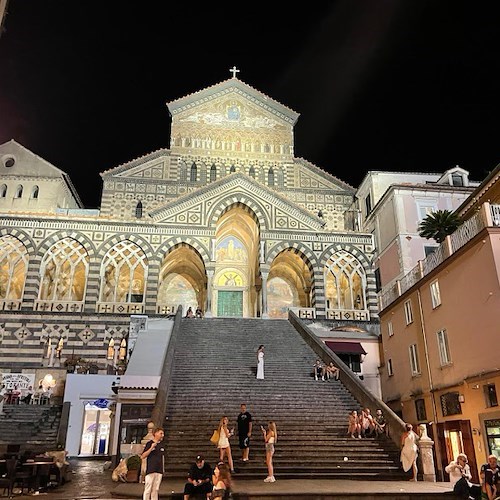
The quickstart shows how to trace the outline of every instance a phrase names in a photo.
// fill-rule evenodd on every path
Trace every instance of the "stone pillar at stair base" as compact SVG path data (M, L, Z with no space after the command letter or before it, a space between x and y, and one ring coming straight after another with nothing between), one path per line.
M419 429L420 437L419 442L422 466L423 480L430 482L436 482L434 459L433 458L433 452L432 448L435 443L427 436L427 430L425 424L420 424Z
M264 320L269 318L268 310L267 297L267 283L268 273L261 272L262 284L261 295L262 293L262 305L261 316Z
M207 270L207 282L206 305L206 309L204 315L207 318L212 318L213 316L212 309L212 305L213 281L214 271L212 270Z

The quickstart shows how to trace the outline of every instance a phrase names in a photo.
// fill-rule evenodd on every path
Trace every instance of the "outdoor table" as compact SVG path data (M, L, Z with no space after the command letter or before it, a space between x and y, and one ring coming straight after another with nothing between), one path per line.
M22 466L28 466L33 467L32 473L32 477L34 480L34 491L38 491L40 488L40 483L39 466L44 465L52 465L53 462L35 461L29 461L24 463L23 462ZM48 475L50 480L50 472Z

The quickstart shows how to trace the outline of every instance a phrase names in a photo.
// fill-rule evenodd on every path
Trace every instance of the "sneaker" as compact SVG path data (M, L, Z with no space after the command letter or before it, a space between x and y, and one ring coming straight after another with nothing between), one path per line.
M274 477L269 476L265 478L264 481L265 482L270 483L268 482L273 482L275 481Z
M270 481L272 483L276 481L275 477L273 476L271 476L270 479L269 483Z
M247 458L243 458L242 461L245 462L249 461L249 459Z

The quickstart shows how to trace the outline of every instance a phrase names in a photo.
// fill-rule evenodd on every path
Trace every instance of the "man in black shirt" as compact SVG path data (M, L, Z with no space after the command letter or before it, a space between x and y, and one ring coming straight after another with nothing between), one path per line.
M157 500L159 488L162 480L164 468L164 447L162 443L164 436L164 430L161 428L156 428L153 433L153 439L147 442L140 459L146 459L146 466L145 487L143 496L143 500Z
M247 411L246 404L242 403L240 407L240 413L237 418L238 430L239 442L239 446L242 451L242 460L245 462L249 460L249 454L250 448L249 448L252 429L252 418L251 414Z
M203 495L208 499L210 499L212 488L211 478L212 474L212 469L209 463L205 462L203 456L199 455L195 458L195 463L191 466L188 477L188 481L185 485L184 490L184 500L189 500L190 495Z

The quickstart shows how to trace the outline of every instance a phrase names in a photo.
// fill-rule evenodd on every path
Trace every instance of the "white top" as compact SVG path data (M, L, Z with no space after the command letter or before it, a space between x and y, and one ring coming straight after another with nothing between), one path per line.
M472 477L470 470L470 466L466 463L462 473L456 461L451 461L449 465L445 467L445 471L450 475L450 481L453 485L460 479L461 479L464 475L466 479L470 481Z

